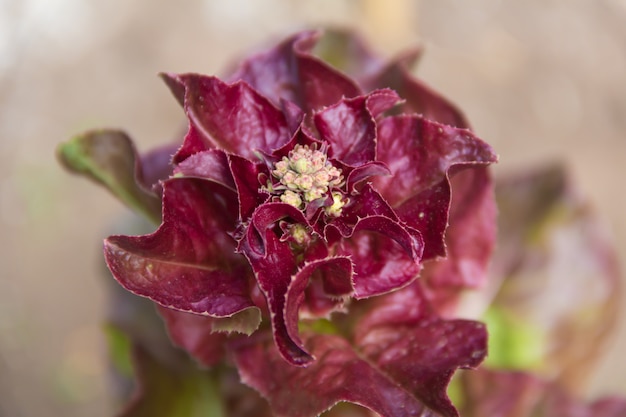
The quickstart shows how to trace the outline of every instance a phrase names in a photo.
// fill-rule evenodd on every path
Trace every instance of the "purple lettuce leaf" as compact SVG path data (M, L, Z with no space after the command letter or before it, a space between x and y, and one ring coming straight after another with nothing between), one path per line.
M249 261L255 274L259 287L267 300L276 343L280 351L288 361L295 365L304 365L310 362L313 358L304 348L298 334L299 308L302 303L309 280L314 276L322 280L324 291L328 296L338 298L346 297L352 293L352 265L349 259L344 257L327 258L326 250L318 253L301 267L289 241L281 238L274 229L279 222L289 219L299 224L308 224L301 211L290 205L283 203L269 203L261 206L252 215L250 225L240 243L240 250ZM325 257L322 259L314 259L321 255Z
M244 82L228 84L214 77L192 74L163 74L169 86L174 85L184 88L184 108L189 120L190 128L184 142L175 157L176 162L182 161L187 157L199 151L217 148L252 159L256 150L270 152L286 143L291 137L286 118L280 108L274 106L264 97ZM173 89L175 95L179 96L180 91Z
M447 258L428 265L424 270L421 280L430 300L440 314L444 316L454 315L459 301L466 291L484 287L488 277L487 272L496 240L496 224L497 210L495 202L493 184L487 167L477 167L457 173L451 180L452 198L450 205L449 222L445 238Z
M305 368L291 366L284 361L267 334L259 333L246 340L238 339L230 345L243 382L258 390L270 403L278 416L315 416L342 401L359 404L385 416L458 416L456 411L446 394L447 385L456 368L476 367L486 355L486 331L480 323L461 320L443 320L434 315L416 284L368 303L365 316L356 323L353 341L332 333L320 334L303 333L306 348L318 359Z
M403 112L413 112L421 115L425 118L440 123L460 128L469 128L470 126L462 112L456 106L412 75L410 69L421 55L421 49L415 49L403 53L393 60L375 76L370 78L366 90L378 88L390 88L398 92L405 101L402 107Z
M278 105L283 99L294 103L306 111L316 110L336 103L345 97L349 98L361 95L361 90L351 79L313 55L311 52L321 33L310 31L297 34L284 41L277 46L254 55L242 63L229 78L231 81L243 80Z
M346 164L356 166L375 160L376 156L376 128L375 119L387 110L399 102L399 98L396 93L390 90L379 90L364 96L360 96L353 99L343 99L331 106L315 114L314 123L321 137L327 141L332 147L332 157L341 161Z
M489 145L483 142L468 130L451 127L414 116L395 116L384 119L379 123L377 148L378 159L387 164L393 175L386 177L377 177L372 180L376 188L395 210L403 221L421 232L425 242L424 259L428 259L446 255L444 233L448 223L448 213L451 195L449 178L464 168L478 168L497 161L497 157Z
M420 261L423 248L421 236L417 231L408 229L387 217L373 215L359 220L351 231L350 235L340 241L336 249L336 253L349 257L355 264L355 273L354 282L355 290L354 297L358 299L383 294L405 286L417 278L421 268Z
M105 241L105 257L109 268L120 284L133 293L149 298L166 307L216 317L229 317L246 309L256 309L249 295L249 289L252 273L244 257L235 253L235 241L223 231L235 228L237 201L233 192L220 184L206 180L190 178L169 179L164 185L163 224L153 234L133 237L123 236L112 236ZM258 324L261 315L257 312L248 316Z
M282 203L269 203L258 208L251 218L251 222L240 244L240 252L246 256L255 274L256 280L268 303L271 320L275 341L284 357L294 365L304 365L312 360L311 355L305 350L299 337L290 333L288 329L285 307L287 291L293 274L297 271L297 261L289 243L281 240L272 229L278 221L290 217L295 218L306 223L302 212L290 205Z
M347 30L327 29L319 39L313 52L318 56L359 83L365 92L383 88L389 88L395 91L405 100L400 109L402 112L419 114L428 119L441 123L460 128L468 128L469 124L463 114L455 105L414 76L411 71L422 54L422 48L416 48L403 52L388 62L370 50L363 40L354 32Z

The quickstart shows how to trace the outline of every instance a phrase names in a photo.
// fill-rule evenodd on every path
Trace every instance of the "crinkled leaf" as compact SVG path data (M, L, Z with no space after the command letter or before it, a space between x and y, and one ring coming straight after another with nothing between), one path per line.
M210 180L225 187L236 193L236 186L228 162L228 156L224 151L216 149L212 149L193 154L180 163L176 165L174 172L175 177L196 177Z
M332 157L337 159L348 165L358 166L374 160L376 156L376 125L375 120L379 115L399 102L399 98L396 93L390 90L379 90L364 96L351 99L344 99L314 115L314 123L322 138L329 142L332 148Z
M321 259L306 263L292 278L287 291L284 310L287 330L293 340L298 338L299 312L301 306L307 297L313 297L313 300L308 299L306 304L310 306L308 311L318 315L328 313L342 305L343 299L352 294L353 290L353 276L352 263L349 258L340 256ZM313 286L315 293L308 291Z
M250 262L259 286L266 298L270 312L274 338L283 357L293 365L305 365L313 359L305 349L297 334L288 327L285 307L287 292L292 279L297 270L297 260L289 242L281 239L276 230L279 221L290 217L295 223L308 224L302 212L293 206L282 203L268 203L257 208L252 216L248 227L240 244L240 250ZM295 313L290 309L290 315Z
M226 233L235 229L236 198L230 190L210 181L190 178L168 180L164 186L164 222L153 234L133 237L123 236L111 236L105 242L105 256L109 268L120 284L133 293L149 298L166 307L218 317L228 317L247 308L256 308L249 296L249 282L252 272L242 256L235 253L235 241Z
M244 80L265 96L278 105L282 100L287 100L295 103L301 108L308 111L322 108L336 103L345 97L355 97L361 94L360 88L349 78L313 55L311 51L320 35L318 32L303 32L293 36L275 47L255 55L243 62L230 78L232 80Z
M160 198L155 194L147 190L143 183L143 171L134 146L130 138L124 133L120 131L107 129L88 132L74 138L60 146L57 151L59 159L67 169L82 174L104 186L129 207L156 223L160 222Z
M237 346L233 349L235 362L239 370L242 382L256 389L268 400L276 416L295 417L315 417L341 401L348 401L365 406L385 416L414 416L424 412L425 407L410 394L365 359L360 356L346 340L337 336L325 335L312 337L307 341L311 351L318 359L306 368L292 366L284 361L273 344L269 340Z
M258 390L270 403L278 416L315 416L341 401L356 403L385 416L400 416L431 415L454 416L458 415L446 395L446 387L453 372L459 367L476 367L485 355L486 337L485 328L478 323L460 320L448 321L439 319L429 310L423 297L414 290L410 290L403 297L386 298L386 302L375 305L357 326L354 345L338 335L305 335L306 346L317 360L305 368L293 367L283 361L271 341L257 333L255 338L245 341L239 340L231 346L243 382ZM395 295L407 290L399 290Z
M247 159L234 155L229 155L229 163L233 178L236 186L239 203L239 218L241 222L247 221L258 206L259 206L269 198L269 194L262 191L259 179L261 172L258 165Z
M373 179L376 188L397 212L400 218L422 233L425 242L424 259L445 255L444 234L448 221L448 212L450 201L450 186L448 177L465 167L482 166L496 161L497 158L490 146L476 137L468 130L454 128L414 116L399 116L385 118L379 123L377 151L379 160L387 164L392 173L391 177L377 177Z
M351 258L355 265L355 274L354 281L356 298L365 298L385 293L405 286L417 277L421 268L420 262L423 245L419 233L414 230L412 234L405 227L384 216L370 216L360 220L354 227L350 236L340 242L337 248L337 253Z
M496 240L496 224L497 212L491 175L486 167L474 167L458 173L451 179L452 197L450 205L449 222L445 238L447 257L429 265L424 271L422 279L430 300L440 314L447 316L455 313L460 298L466 290L481 288L487 282L487 272Z
M355 332L355 343L363 355L432 410L445 416L454 416L458 415L447 395L447 387L456 368L475 368L483 361L487 351L487 334L484 325L478 322L463 320L446 320L439 318L429 304L422 292L418 281L405 288L374 300L374 305L357 325Z
M168 74L163 77L175 80L168 82L185 87L184 106L190 122L190 130L175 158L179 162L196 152L216 147L252 159L256 150L270 152L286 143L292 137L282 111L244 82L227 84L214 77L191 74L174 75Z

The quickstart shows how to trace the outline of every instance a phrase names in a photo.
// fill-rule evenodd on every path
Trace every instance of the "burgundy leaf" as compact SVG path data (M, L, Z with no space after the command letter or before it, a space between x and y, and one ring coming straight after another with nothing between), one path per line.
M170 338L174 344L183 348L204 366L210 367L219 363L223 358L225 351L225 343L227 340L227 334L213 331L213 326L215 318L173 310L169 308L160 307L159 312L166 324Z
M332 221L325 227L324 234L329 244L336 244L335 253L351 257L355 265L355 297L365 298L387 292L402 287L417 277L420 270L420 263L424 246L422 238L419 232L400 223L392 209L368 183L359 193L351 195L351 202L342 210L342 215Z
M271 341L258 338L253 342L236 345L233 349L235 362L239 370L242 382L259 391L269 402L278 417L311 417L319 415L341 401L347 401L367 407L384 416L404 417L415 416L428 416L426 408L408 392L361 356L341 337L329 335L311 337L308 341L312 354L319 359L305 368L291 366L284 361Z
M109 268L120 284L133 293L147 297L166 307L218 317L227 317L247 308L255 307L247 293L252 272L242 256L235 253L235 242L225 233L235 227L232 206L236 207L236 198L231 191L211 181L188 178L167 180L164 186L164 222L153 234L133 237L125 236L112 236L105 241L105 256Z
M242 223L248 220L255 209L269 198L269 193L261 191L259 179L260 172L259 165L236 155L229 155L228 159L231 171L236 185L239 204L239 218Z
M281 239L277 232L279 221L289 218L296 223L306 225L307 221L301 211L291 205L283 203L268 203L261 206L253 213L250 223L240 243L239 250L245 255L253 269L259 286L266 298L269 308L275 341L283 357L293 365L305 365L313 359L303 346L301 341L296 333L291 333L287 326L287 320L285 308L288 288L297 269L297 260L289 242ZM295 313L290 309L290 314Z
M280 102L280 106L285 116L286 121L290 131L296 132L301 125L304 120L305 114L302 109L292 102L281 98Z
M399 98L396 93L390 90L379 90L368 95L350 99L344 99L314 115L314 123L322 138L331 143L332 157L339 160L348 165L358 166L374 160L376 156L376 125L375 120L379 115L399 102Z
M351 193L355 192L358 185L365 180L373 176L386 176L391 175L391 173L386 165L380 162L374 161L362 165L352 169L344 169L345 172L348 171L346 182L346 189Z
M243 382L259 391L267 399L278 416L306 417L318 415L342 400L364 406L383 416L459 416L446 394L447 385L456 368L476 367L486 354L486 331L479 323L461 320L448 321L440 319L431 311L418 286L414 285L382 298L382 302L366 302L365 317L357 323L354 346L338 335L304 335L307 348L318 359L305 368L294 367L284 362L268 337L258 333L248 340L238 340L230 345Z
M395 211L398 216L413 227L420 231L423 237L425 245L423 259L428 260L434 258L447 256L445 237L445 233L449 223L449 215L451 196L450 184L447 178L442 181L422 191L411 198L403 202Z
M197 126L195 126L194 122L190 121L189 123L187 132L184 137L182 145L179 148L173 158L173 163L179 163L183 161L188 157L194 154L215 148L214 144L209 140L205 136Z
M185 109L190 121L190 133L176 156L176 161L181 161L198 149L196 142L202 141L206 148L216 147L250 158L254 158L254 150L270 152L286 143L291 137L283 112L245 83L239 82L229 85L214 77L192 74L172 75L165 76L174 79L185 87Z
M404 286L416 279L421 268L420 263L423 245L419 232L405 228L387 217L383 216L369 216L359 221L352 230L353 234L340 242L335 253L350 256L355 265L355 298L365 298L385 293Z
M199 152L192 155L177 165L174 171L175 176L197 177L207 179L223 186L236 193L236 186L230 169L228 163L228 156L224 151L215 149L205 151Z
M333 104L345 97L354 97L361 94L359 87L349 78L310 53L320 35L318 32L302 32L290 38L273 48L255 55L243 62L235 73L229 78L234 81L240 79L247 82L262 94L278 105L282 99L293 102L306 111L319 109Z
M328 237L329 229L335 228L340 232L343 237L350 237L356 224L364 217L373 216L384 216L397 223L398 219L394 211L381 196L378 192L373 189L370 184L366 184L359 192L351 195L349 204L344 207L340 216L329 223L326 229L327 240L332 241Z
M447 225L450 194L448 179L455 172L449 172L452 167L458 170L463 167L480 166L494 162L498 159L490 147L467 130L450 127L415 116L397 116L386 118L379 123L378 136L378 159L388 165L392 173L392 177L377 177L373 179L376 188L381 194L396 210L400 218L422 233L426 244L424 258L428 259L437 256L446 256L443 240L443 234Z
M447 387L455 370L459 368L476 368L486 356L487 342L487 333L484 325L478 322L463 320L443 320L435 314L423 294L417 281L410 286L375 300L374 305L358 324L355 333L355 343L364 356L387 375L431 409L444 416L458 416L457 412L447 396Z
M461 111L453 104L411 74L410 69L420 56L422 50L416 49L402 54L390 63L375 76L368 80L368 90L387 87L396 91L405 101L402 111L418 113L427 119L459 128L469 128L469 124Z
M293 339L298 338L299 310L307 295L311 295L306 290L315 283L321 285L315 286L315 290L321 290L322 294L312 294L315 298L308 311L319 314L325 314L340 305L344 298L350 295L353 291L353 284L352 279L353 273L351 260L346 257L334 257L316 260L306 264L294 275L288 288L285 306L285 319L288 332ZM325 303L321 300L334 301Z
M484 166L471 169L467 169L455 175L452 179L452 200L450 205L449 224L445 238L447 257L429 265L425 269L422 275L422 282L432 303L440 315L448 316L454 313L460 296L468 289L476 289L483 286L487 278L487 271L496 239L496 218L497 214L493 186L488 169Z
M172 158L180 144L169 144L158 147L145 153L140 156L142 175L144 186L148 189L156 190L159 197L162 193L160 182L165 180L172 175L174 167L172 163Z

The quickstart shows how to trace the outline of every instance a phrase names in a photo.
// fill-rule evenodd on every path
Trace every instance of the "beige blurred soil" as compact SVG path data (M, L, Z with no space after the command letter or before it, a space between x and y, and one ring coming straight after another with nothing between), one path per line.
M417 74L464 108L477 133L496 148L501 160L495 175L555 159L565 160L583 193L589 198L615 240L621 258L626 260L626 19L626 0L587 0L359 1L321 0L306 2L283 0L190 1L186 2L47 0L0 0L0 417L43 416L112 416L116 408L109 391L102 324L106 308L107 288L100 274L101 241L126 210L109 195L81 178L68 175L57 165L53 152L58 143L88 128L111 126L126 129L142 151L175 137L184 124L182 112L156 74L160 71L218 73L235 57L273 36L288 34L301 28L331 24L359 28L380 52L388 55L421 42L426 48ZM614 393L626 395L626 314L623 310L616 334L590 384L589 396Z

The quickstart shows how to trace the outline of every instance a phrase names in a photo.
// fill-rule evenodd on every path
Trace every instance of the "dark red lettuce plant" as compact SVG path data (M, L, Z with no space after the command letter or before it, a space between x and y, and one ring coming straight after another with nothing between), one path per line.
M58 154L67 168L89 175L159 227L151 233L136 236L114 235L104 241L104 254L109 270L124 289L156 302L171 341L194 357L201 369L164 345L168 342L150 343L123 319L116 322L135 345L136 374L141 383L123 416L174 415L257 416L314 416L329 410L329 415L458 416L446 392L457 368L476 368L487 354L487 333L483 323L455 318L465 292L483 287L496 234L494 193L487 166L497 160L494 150L471 131L464 117L453 105L411 75L409 68L419 55L416 50L386 62L373 54L351 33L302 32L246 59L223 78L194 74L161 74L186 115L188 127L182 141L140 156L124 132L109 130L86 132L63 145Z

